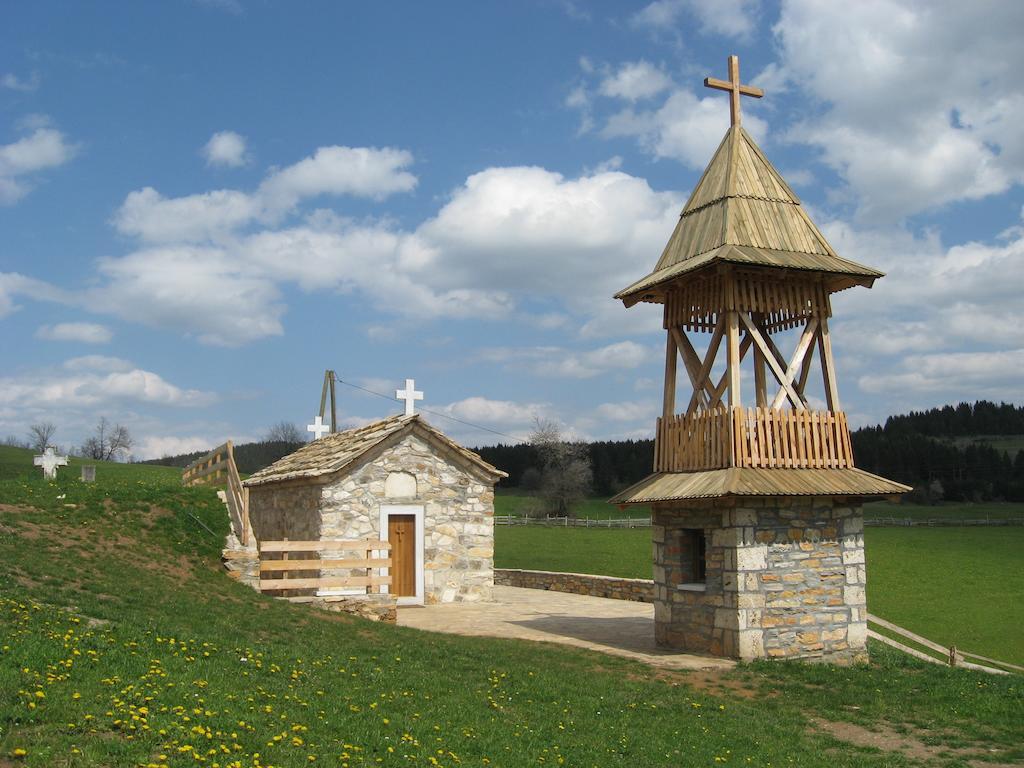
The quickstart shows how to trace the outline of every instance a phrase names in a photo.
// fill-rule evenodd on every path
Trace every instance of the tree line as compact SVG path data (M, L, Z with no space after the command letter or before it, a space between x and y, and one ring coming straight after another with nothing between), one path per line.
M980 436L1021 436L1024 444L1024 407L980 400L889 417L883 425L861 428L851 434L857 467L914 486L907 499L920 502L1005 500L1024 501L1024 451L1005 451L987 443ZM549 497L551 510L566 508L568 499L581 488L593 496L608 497L643 479L652 471L654 440L599 441L588 443L565 443L551 425L540 424L531 442L478 447L474 449L482 458L509 474L499 485ZM273 427L264 441L235 446L236 461L242 474L254 473L304 444L301 433L283 422ZM183 467L206 452L197 452L148 462ZM976 441L958 445L952 438L974 437Z

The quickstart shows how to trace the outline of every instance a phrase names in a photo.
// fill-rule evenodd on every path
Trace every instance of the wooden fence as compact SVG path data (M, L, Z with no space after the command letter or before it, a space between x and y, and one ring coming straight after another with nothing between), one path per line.
M392 585L390 545L388 541L369 540L265 541L259 544L260 591L277 592L284 590L293 590L363 588L367 595L377 591L376 587ZM348 576L322 575L323 571L349 570ZM324 557L324 553L360 553L341 557ZM383 557L377 553L387 553Z
M533 517L507 514L509 515L494 515L494 521L495 525L536 525L552 527L617 528L642 528L651 526L651 517L625 518L614 519L610 518L603 519L595 518L573 518L565 516L555 516Z
M912 647L889 636L869 628L868 633L869 637L924 661L997 674L1024 673L1024 667L963 651L954 646L948 648L876 616L868 614L868 622L920 647ZM924 648L937 653L938 657L918 649Z
M219 446L190 464L183 470L182 481L185 486L225 484L224 499L227 506L234 534L243 546L247 546L251 536L251 528L249 518L249 491L243 486L234 458L232 441L228 440L225 444Z
M664 472L713 469L731 467L784 468L845 468L853 466L852 446L845 414L841 412L756 408L722 408L657 419L655 470Z

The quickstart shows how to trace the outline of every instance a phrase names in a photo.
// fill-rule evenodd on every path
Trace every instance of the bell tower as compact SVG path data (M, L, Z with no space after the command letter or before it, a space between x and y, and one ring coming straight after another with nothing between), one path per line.
M656 634L661 645L739 658L807 656L847 659L865 654L866 615L862 502L894 496L910 489L855 468L847 420L841 406L829 327L832 294L857 286L869 288L883 273L839 256L804 211L799 199L741 124L740 96L763 97L763 91L740 83L738 57L728 57L729 81L706 78L705 86L730 92L731 126L692 193L653 272L615 295L628 307L640 302L661 303L666 334L665 382L662 413L656 423L654 474L611 499L616 505L650 504L654 512ZM808 396L815 366L822 399ZM689 394L679 398L681 365ZM783 336L792 350L784 355Z

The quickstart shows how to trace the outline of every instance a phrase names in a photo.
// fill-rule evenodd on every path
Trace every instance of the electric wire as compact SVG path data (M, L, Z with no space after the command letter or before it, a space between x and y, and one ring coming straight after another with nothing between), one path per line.
M523 442L522 438L457 418L441 412L426 408L420 407L420 411L464 425L469 427L505 437L517 442ZM386 394L378 392L344 380L339 377L335 373L334 380L338 383L393 402L394 398Z

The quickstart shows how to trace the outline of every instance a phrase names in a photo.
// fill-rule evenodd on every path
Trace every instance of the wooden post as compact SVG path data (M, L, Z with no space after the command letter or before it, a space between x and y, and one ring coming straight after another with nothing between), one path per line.
M822 314L819 319L819 348L826 399L828 410L834 413L840 411L841 407L838 394L835 368L828 325L826 316Z
M727 313L727 325L726 329L727 339L727 362L729 406L733 408L741 407L740 372L740 356L739 319L737 310L731 308Z
M767 408L767 402L765 368L765 358L759 347L755 346L754 351L754 369L755 387L756 405L761 408ZM767 332L759 312L753 316L754 323L761 329L763 334L767 337Z
M675 411L676 378L677 370L678 348L673 334L670 331L667 335L664 390L663 409L663 425L668 423Z
M335 374L333 370L329 370L325 373L329 378L331 412L331 428L332 434L337 433L337 411L336 404L335 381Z

